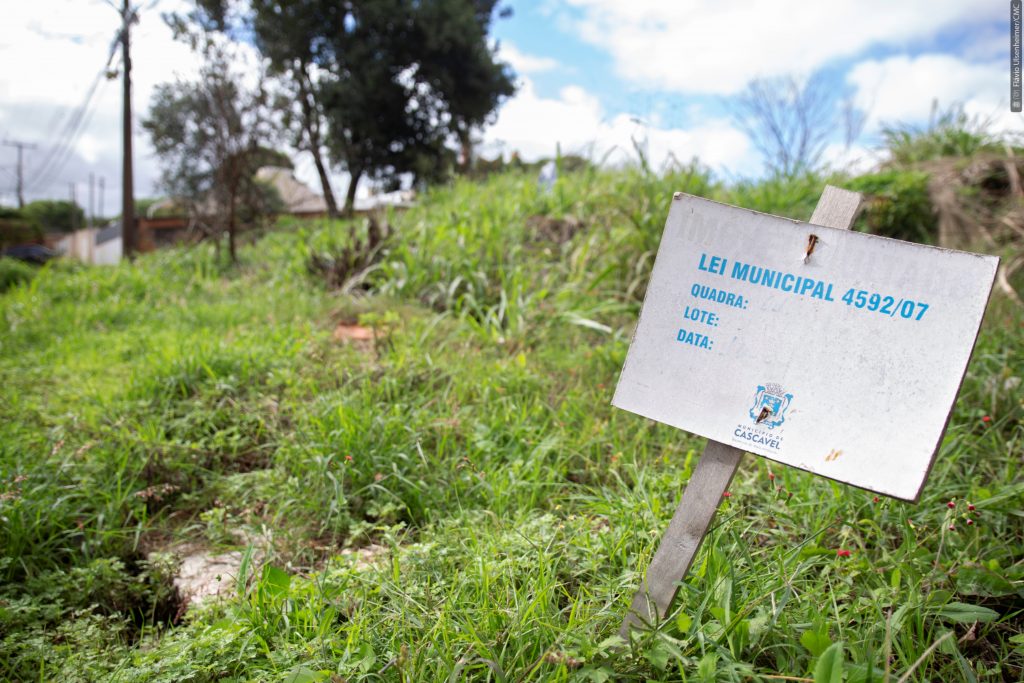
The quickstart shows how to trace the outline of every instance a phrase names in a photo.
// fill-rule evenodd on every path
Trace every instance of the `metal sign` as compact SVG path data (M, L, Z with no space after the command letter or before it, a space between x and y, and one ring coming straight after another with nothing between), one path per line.
M971 353L994 280L999 259L802 223L677 193L668 218L638 324L612 402L617 407L810 472L904 500L917 500L939 445Z

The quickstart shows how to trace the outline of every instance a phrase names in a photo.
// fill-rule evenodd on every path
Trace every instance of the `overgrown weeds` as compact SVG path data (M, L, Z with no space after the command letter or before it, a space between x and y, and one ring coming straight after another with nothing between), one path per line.
M395 230L367 251L371 238L348 222L290 221L241 252L241 268L223 272L206 246L161 252L113 269L49 266L0 298L0 576L0 675L11 680L637 680L768 681L774 676L851 681L1012 680L1020 677L1024 572L1021 469L1024 357L1020 308L995 298L930 482L918 507L894 502L752 458L746 460L675 609L659 630L627 646L612 635L698 456L700 440L612 409L608 402L628 344L672 192L683 191L807 219L824 178L723 185L695 164L660 176L642 168L613 171L585 167L544 192L527 173L510 173L433 190L416 209L386 217ZM153 552L182 542L247 553L227 599L174 620L167 558ZM875 217L907 236L921 184L912 178ZM374 345L335 338L338 320L372 330ZM349 254L329 277L308 270L313 254ZM885 193L907 176L857 181ZM371 544L380 550L364 563L341 551Z

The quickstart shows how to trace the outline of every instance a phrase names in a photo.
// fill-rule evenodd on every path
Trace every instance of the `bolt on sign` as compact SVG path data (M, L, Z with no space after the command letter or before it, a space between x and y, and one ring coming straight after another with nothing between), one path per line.
M612 402L617 407L816 474L901 499L917 501L937 450L973 348L994 279L999 259L787 220L684 195L673 201L637 327Z

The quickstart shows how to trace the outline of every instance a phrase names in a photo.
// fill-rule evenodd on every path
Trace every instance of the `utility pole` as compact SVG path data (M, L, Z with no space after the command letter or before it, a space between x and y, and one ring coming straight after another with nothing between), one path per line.
M76 232L79 228L77 210L76 184L72 182L69 183L70 195L70 216L72 232Z
M90 171L89 178L88 220L88 227L94 227L96 215L95 210L95 174Z
M11 141L5 140L3 145L17 148L16 183L16 189L19 209L24 207L24 203L23 157L23 149L34 149L36 145L18 141Z
M124 254L128 259L133 258L137 248L133 179L132 148L131 72L130 45L130 27L136 16L130 4L130 0L123 0L121 37L123 72L123 156L122 179L122 241Z
M98 190L99 194L98 199L98 215L102 220L105 216L104 211L105 180L105 176L100 176L98 180L99 187Z

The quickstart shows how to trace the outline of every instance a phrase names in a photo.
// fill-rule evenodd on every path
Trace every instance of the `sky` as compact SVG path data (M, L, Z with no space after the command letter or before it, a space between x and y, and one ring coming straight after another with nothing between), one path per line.
M959 102L969 114L991 121L992 129L1024 132L1024 118L1009 111L1009 3L1001 0L597 0L505 0L512 16L495 19L492 32L498 56L515 70L518 89L481 134L480 152L488 158L515 152L528 161L570 151L612 164L636 160L639 147L655 168L696 157L725 179L755 177L763 172L763 160L733 116L737 96L752 78L817 76L837 101L848 100L864 113L866 122L859 138L847 146L838 128L825 154L833 165L862 171L879 162L880 128L894 124L927 125L934 101L942 108ZM36 145L24 152L25 199L75 197L88 208L91 176L96 179L92 206L110 216L120 207L121 109L119 80L103 77L120 17L107 0L0 0L0 141L18 141ZM160 13L182 8L186 0L143 0L139 23L133 30L136 196L158 196L159 163L138 121L144 116L156 84L195 76L199 61L184 44L175 42ZM0 145L0 204L15 205L16 148ZM320 191L308 154L293 154L297 175ZM335 173L335 193L341 196L348 181L343 173ZM74 115L86 100L89 104L78 126Z

